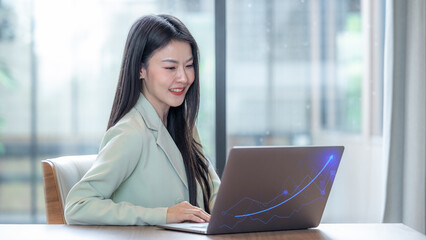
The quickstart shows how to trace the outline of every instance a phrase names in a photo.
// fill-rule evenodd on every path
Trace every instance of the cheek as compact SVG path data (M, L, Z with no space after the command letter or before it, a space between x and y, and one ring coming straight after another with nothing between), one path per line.
M174 79L173 78L170 74L165 71L158 70L156 71L152 71L150 75L151 75L150 81L151 80L153 85L163 86L164 85L168 85L170 81L170 79Z

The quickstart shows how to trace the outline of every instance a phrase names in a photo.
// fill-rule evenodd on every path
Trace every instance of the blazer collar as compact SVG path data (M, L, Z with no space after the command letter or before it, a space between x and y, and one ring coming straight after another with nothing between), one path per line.
M182 156L177 146L152 105L144 96L142 92L135 106L136 110L140 113L144 121L147 128L151 130L156 139L157 145L162 149L186 188L188 187L185 169Z

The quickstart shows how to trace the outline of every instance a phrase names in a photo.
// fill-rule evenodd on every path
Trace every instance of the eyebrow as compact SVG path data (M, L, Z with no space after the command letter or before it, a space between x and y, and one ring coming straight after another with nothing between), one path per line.
M167 62L176 63L176 64L180 62L177 62L179 61L169 58L162 60L162 62ZM186 59L186 63L194 59L192 58L194 57L190 57L187 61Z

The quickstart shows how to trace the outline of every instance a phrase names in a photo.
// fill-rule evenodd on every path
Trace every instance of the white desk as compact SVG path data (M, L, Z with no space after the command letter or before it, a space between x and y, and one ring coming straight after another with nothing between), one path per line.
M110 239L184 239L186 240L197 239L281 239L285 240L294 239L313 240L338 239L350 240L355 239L370 240L426 240L426 236L402 224L322 224L317 228L313 229L301 230L266 232L250 233L219 235L203 235L170 231L151 226L81 226L59 225L27 224L0 224L0 240L17 239L69 240L92 239L99 239L103 240Z

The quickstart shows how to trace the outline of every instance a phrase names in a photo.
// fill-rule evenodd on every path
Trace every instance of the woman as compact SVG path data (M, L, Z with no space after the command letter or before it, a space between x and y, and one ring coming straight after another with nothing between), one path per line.
M106 134L103 139L97 159L89 171L71 190L67 197L65 211L65 217L68 224L117 225L151 225L184 222L208 222L210 217L209 213L214 204L220 181L212 166L204 157L195 127L199 104L199 81L198 48L195 40L183 23L176 18L168 15L143 16L131 27L125 47L119 80Z

